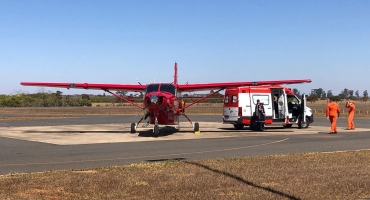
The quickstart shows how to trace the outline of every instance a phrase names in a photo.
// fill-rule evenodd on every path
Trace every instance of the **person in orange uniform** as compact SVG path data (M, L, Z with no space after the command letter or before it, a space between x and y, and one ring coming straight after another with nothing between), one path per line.
M346 130L354 130L355 128L353 118L354 118L355 108L354 100L350 100L350 101L346 103L346 108L347 108L349 113L348 114L348 124Z
M326 108L326 115L327 119L330 119L331 125L330 133L328 134L335 134L337 133L337 129L336 125L337 119L338 118L340 113L340 109L337 103L331 98L330 97L330 101Z

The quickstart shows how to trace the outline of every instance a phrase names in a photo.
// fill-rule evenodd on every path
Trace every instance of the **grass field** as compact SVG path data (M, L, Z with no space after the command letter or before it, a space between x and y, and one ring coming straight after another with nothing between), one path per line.
M167 161L159 163L143 164L134 164L127 166L119 166L104 168L68 171L51 171L43 173L21 174L8 175L0 177L0 199L146 199L276 199L361 199L370 198L370 150L335 153L315 153L224 159L218 159L198 161Z

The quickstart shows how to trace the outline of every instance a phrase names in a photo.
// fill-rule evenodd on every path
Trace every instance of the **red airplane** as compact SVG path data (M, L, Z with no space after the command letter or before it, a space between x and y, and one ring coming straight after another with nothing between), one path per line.
M138 84L114 84L80 83L45 82L22 82L19 84L26 86L58 87L60 88L97 89L105 91L143 110L145 114L137 123L131 123L131 133L135 133L142 120L146 120L149 116L149 120L141 127L146 127L150 124L153 124L153 132L156 138L160 132L158 125L175 125L178 130L180 127L179 116L183 116L193 125L194 133L199 133L199 122L192 123L188 116L184 114L185 109L205 99L218 92L227 88L245 86L272 85L306 83L312 82L310 79L290 80L277 80L248 82L224 82L212 83L190 84L179 84L177 80L177 63L174 64L174 78L172 83L152 83L143 85L138 82ZM185 106L181 93L184 92L203 91L201 90L217 90L199 99ZM124 97L120 96L110 90L117 91L144 92L145 94L142 105L135 103Z

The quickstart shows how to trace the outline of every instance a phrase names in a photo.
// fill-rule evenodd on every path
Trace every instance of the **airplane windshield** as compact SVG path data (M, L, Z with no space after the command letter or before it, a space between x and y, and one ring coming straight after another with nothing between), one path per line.
M172 94L175 94L176 87L171 84L161 84L160 89L160 91L168 92Z
M176 88L174 85L170 84L151 84L146 87L146 93L155 92L157 92L159 87L160 87L160 90L158 91L164 92L168 92L172 94L175 94Z

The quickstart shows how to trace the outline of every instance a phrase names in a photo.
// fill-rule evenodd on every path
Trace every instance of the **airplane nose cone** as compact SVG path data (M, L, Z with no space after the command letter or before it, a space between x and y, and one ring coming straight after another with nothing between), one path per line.
M158 96L156 95L151 95L150 100L150 102L155 104L156 103L158 102Z

